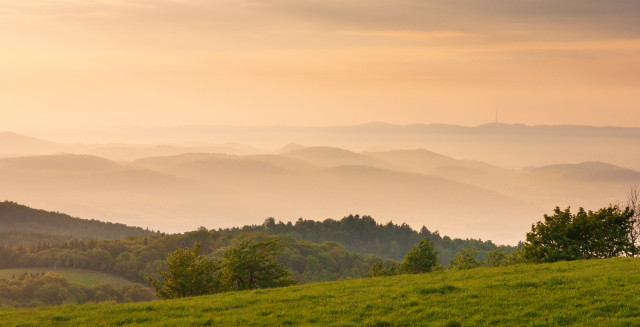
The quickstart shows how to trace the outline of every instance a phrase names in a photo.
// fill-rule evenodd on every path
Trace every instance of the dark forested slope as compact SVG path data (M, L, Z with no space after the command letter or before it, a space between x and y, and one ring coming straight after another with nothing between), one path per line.
M151 231L137 227L132 227L122 224L97 221L77 218L61 213L35 209L9 201L0 202L0 233L5 232L32 233L44 233L52 235L69 236L76 238L107 239L120 239L132 236L142 236L155 234Z

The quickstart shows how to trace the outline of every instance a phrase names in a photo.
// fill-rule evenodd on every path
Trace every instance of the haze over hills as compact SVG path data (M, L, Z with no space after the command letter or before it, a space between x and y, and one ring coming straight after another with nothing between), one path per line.
M253 137L276 134L275 128L202 127L195 136L211 136L212 131L229 131L227 139L203 138L200 147L127 144L61 144L8 134L0 135L0 154L9 157L0 159L0 198L77 215L172 232L181 232L203 226L210 228L255 224L270 216L283 220L336 218L353 213L368 214L381 221L407 222L416 229L423 225L455 237L475 237L513 244L522 239L529 226L557 206L582 206L593 209L624 199L629 186L640 183L640 174L634 165L622 166L615 164L640 155L626 144L638 138L637 129L619 128L526 126L493 124L472 128L456 126L367 124L353 127L302 128L282 127L290 140L268 150L250 146L233 145L233 150L216 152L220 149L205 142L231 142L238 131L253 131ZM388 140L387 150L358 152L335 146L305 146L299 144L313 144L311 136L342 137L347 134L364 147L371 148ZM501 154L522 161L535 156L534 161L514 169L497 156L488 161L480 160L500 147L498 140L516 145L519 152ZM464 156L451 156L423 146L412 148L392 144L436 144L455 153L454 142L467 150ZM8 148L32 143L40 146L32 149L37 155L17 155ZM563 162L567 154L557 149L571 145L590 150ZM609 157L610 152L600 150L603 145L625 149ZM552 165L534 165L539 161L550 161ZM104 151L105 157L90 154ZM478 158L473 153L487 152ZM581 163L580 157L590 158Z
M164 155L177 155L189 152L227 153L239 155L269 153L277 153L286 144L303 144L307 146L333 146L358 152L369 151L373 148L394 150L403 149L424 149L455 158L476 160L502 167L517 169L527 166L534 166L591 161L601 161L640 171L640 153L634 149L640 140L640 128L567 125L532 125L493 123L472 127L436 124L397 125L384 123L369 123L364 125L312 127L288 126L219 126L197 125L154 128L142 128L130 126L95 131L30 134L60 142L48 152L36 147L36 152L15 151L13 147L7 147L0 136L0 153L41 154L65 152L94 154L115 160L132 160L145 157ZM284 150L297 150L298 145Z

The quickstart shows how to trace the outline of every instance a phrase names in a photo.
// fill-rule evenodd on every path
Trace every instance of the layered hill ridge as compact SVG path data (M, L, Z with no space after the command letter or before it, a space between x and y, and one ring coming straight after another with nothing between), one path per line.
M56 143L36 138L26 136L11 132L0 132L0 154L7 155L29 154L34 153L39 153L43 151L56 151L58 146Z
M294 220L300 217L319 220L352 214L365 214L388 220L405 221L415 228L426 225L456 237L479 237L502 243L516 244L532 223L556 206L598 208L624 199L629 186L640 183L638 171L603 162L597 163L539 165L531 169L507 169L481 160L459 159L423 148L381 151L359 152L333 146L303 146L296 144L272 152L245 154L202 152L188 152L116 161L89 154L57 154L0 158L0 176L4 187L0 189L0 198L40 207L59 208L76 216L85 216L171 232L179 232L203 226L215 228L254 224L270 216L283 220ZM370 129L396 129L392 126L369 126ZM140 154L144 154L149 147L142 147ZM407 127L421 130L421 126ZM577 181L582 187L574 188Z
M640 182L640 172L638 171L613 165L608 163L595 161L589 161L576 164L560 164L547 166L536 168L532 170L532 175L549 178L557 178L559 177L569 179L573 181L580 182L600 181L605 182L621 182L636 183Z

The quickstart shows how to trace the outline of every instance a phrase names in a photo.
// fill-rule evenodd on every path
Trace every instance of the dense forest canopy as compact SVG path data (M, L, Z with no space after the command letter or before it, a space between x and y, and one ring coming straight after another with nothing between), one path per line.
M297 239L309 240L318 243L329 241L343 244L346 249L363 254L373 254L381 257L398 261L402 260L411 249L426 237L432 242L435 249L439 254L439 263L446 266L457 253L466 248L473 248L479 252L479 257L484 260L489 252L498 247L493 242L474 239L453 239L447 236L441 236L438 231L433 232L424 226L418 232L405 223L398 225L390 221L385 224L377 223L371 216L349 215L339 220L329 219L322 221L305 220L301 218L294 223L276 222L274 218L267 218L262 225L245 226L238 229L229 229L233 231L258 231L274 235L283 234L288 234ZM516 247L508 246L499 246L508 253L515 251Z

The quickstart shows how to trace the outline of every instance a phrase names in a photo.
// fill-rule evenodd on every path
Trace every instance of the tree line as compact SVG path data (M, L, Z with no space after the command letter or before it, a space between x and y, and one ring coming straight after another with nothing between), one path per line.
M146 275L158 278L157 269L163 266L168 254L180 248L191 248L197 243L201 244L202 250L217 258L222 258L225 250L247 240L262 241L274 237L263 233L248 232L210 231L204 228L195 231L179 234L133 237L121 240L73 240L57 243L40 242L30 246L0 246L0 268L26 268L31 267L88 269L113 274L135 282L146 283ZM283 247L282 252L276 259L290 270L293 278L302 283L358 278L366 273L372 263L386 261L373 255L366 256L346 250L341 244L334 242L325 242L319 245L309 241L297 240L287 235L278 236Z
M365 255L373 254L382 258L400 261L409 250L425 237L430 239L439 253L439 263L445 265L461 250L467 248L475 248L484 259L487 253L497 246L491 242L474 239L453 239L447 236L441 236L438 231L432 232L424 225L418 232L405 223L398 225L390 221L384 224L378 223L370 216L350 215L339 220L329 219L322 221L305 220L301 218L294 222L276 222L274 218L267 218L262 225L249 225L237 228L217 229L229 233L259 232L274 235L288 234L295 239L311 241L320 244L326 242L337 242L343 245L347 250ZM61 213L35 209L9 201L0 202L0 245L29 247L39 242L58 243L75 239L123 239L134 236L151 236L160 234L142 228L77 218ZM512 251L516 247L507 247Z
M418 232L405 223L398 225L390 221L384 224L378 223L370 216L350 215L339 220L329 219L322 221L305 220L301 218L294 222L277 221L273 218L268 218L260 225L248 225L243 227L226 229L232 232L257 231L273 235L287 234L297 239L309 240L317 243L328 242L337 242L344 245L346 249L363 254L373 254L383 258L401 261L408 252L424 238L428 238L439 253L439 263L445 265L453 259L457 253L466 248L472 248L476 250L481 258L485 259L488 253L498 247L493 242L476 239L453 239L447 236L441 236L438 231L432 232L424 225ZM515 251L516 247L510 246L502 246L503 250L510 252Z

